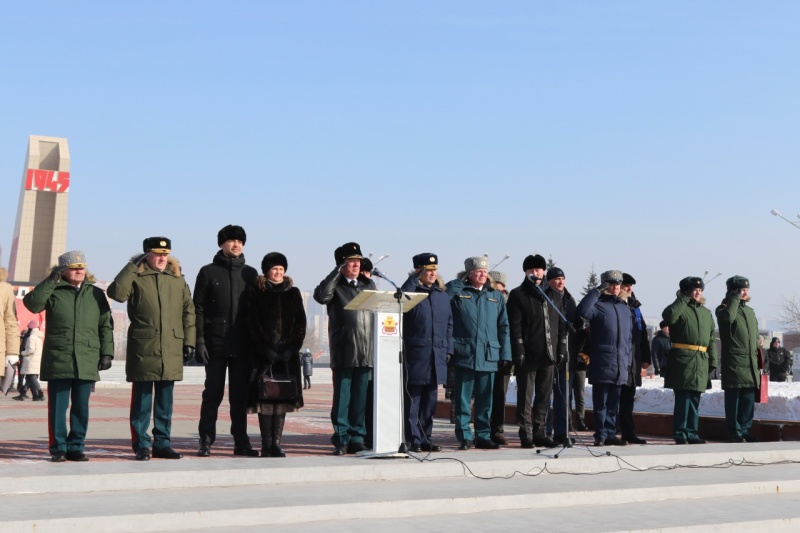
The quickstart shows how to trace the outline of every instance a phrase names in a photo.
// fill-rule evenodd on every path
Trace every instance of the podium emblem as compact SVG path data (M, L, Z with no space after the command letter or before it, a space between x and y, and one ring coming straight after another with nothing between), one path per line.
M398 323L392 315L388 315L382 322L382 328L381 330L384 335L398 335Z

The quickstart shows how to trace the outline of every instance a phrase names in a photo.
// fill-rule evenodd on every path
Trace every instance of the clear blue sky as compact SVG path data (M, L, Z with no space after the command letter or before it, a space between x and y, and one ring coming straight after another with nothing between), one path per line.
M392 255L380 267L399 283L405 279L413 254L430 251L440 254L443 278L452 278L468 256L486 253L495 261L510 253L504 267L515 286L522 277L521 261L529 252L552 256L567 274L567 286L577 295L593 264L598 272L616 267L634 274L646 316L656 316L673 298L680 277L724 272L706 291L712 309L722 298L725 278L736 273L751 277L754 307L761 318L778 316L781 297L798 292L798 230L768 213L774 207L793 219L800 208L800 68L800 2L610 2L243 2L24 2L4 5L0 21L0 174L4 191L0 205L0 243L8 260L28 134L68 137L72 160L68 246L86 251L94 274L110 281L148 235L168 235L193 287L196 271L216 253L216 230L229 223L242 224L250 235L244 253L255 266L268 250L287 254L290 274L302 290L311 290L333 267L333 249L353 239L367 252Z

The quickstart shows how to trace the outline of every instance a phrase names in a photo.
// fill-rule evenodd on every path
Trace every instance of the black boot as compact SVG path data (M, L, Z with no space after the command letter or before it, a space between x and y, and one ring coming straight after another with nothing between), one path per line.
M45 400L45 396L44 392L41 389L37 392L33 392L34 396L32 401L43 401Z
M280 446L285 420L285 413L280 415L274 415L272 418L273 422L272 425L272 440L270 448L270 453L272 457L285 457L286 455Z
M272 441L273 421L273 415L267 415L258 413L258 417L262 443L261 446L261 457L270 457L271 453L270 449Z

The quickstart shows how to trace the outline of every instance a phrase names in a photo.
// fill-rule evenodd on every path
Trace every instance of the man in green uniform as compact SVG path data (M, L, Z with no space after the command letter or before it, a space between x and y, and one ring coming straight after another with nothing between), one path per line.
M736 275L725 281L728 291L720 306L716 310L720 333L722 372L721 378L724 395L726 423L729 442L752 442L756 440L750 433L754 415L755 393L760 381L759 374L757 352L759 344L758 325L754 310L747 305L749 299L749 279Z
M674 390L675 400L673 418L674 439L676 444L703 444L707 442L699 437L699 405L702 392L710 387L709 373L717 366L716 346L714 332L715 326L712 314L704 305L705 301L703 297L704 283L700 277L686 277L680 281L676 300L663 311L662 317L669 328L672 344L668 355L664 386Z
M116 301L126 302L129 319L126 368L127 380L133 383L130 417L132 444L137 460L150 460L151 437L147 433L153 408L153 458L179 459L183 456L171 448L170 438L174 382L183 379L183 363L194 357L195 335L195 311L189 288L181 272L179 262L171 256L171 241L165 237L149 237L143 243L144 253L136 256L122 269L108 288L108 295Z
M113 326L109 304L102 290L94 286L92 276L87 276L85 255L79 251L70 251L60 256L50 275L22 298L24 305L33 313L45 312L47 331L42 349L41 376L48 384L48 420L49 448L52 462L77 461L88 461L84 452L84 442L88 427L89 411L89 398L93 384L99 380L99 371L110 369L113 356ZM71 404L68 433L66 414L71 399Z

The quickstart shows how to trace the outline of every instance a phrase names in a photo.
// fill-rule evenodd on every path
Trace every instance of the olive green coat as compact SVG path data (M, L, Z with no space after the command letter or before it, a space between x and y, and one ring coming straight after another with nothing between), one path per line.
M182 275L178 261L170 256L164 272L153 270L144 262L138 266L130 262L121 270L107 290L109 296L118 302L126 302L130 323L128 331L126 369L127 381L180 381L183 377L183 347L195 345L195 312L189 287Z
M726 297L716 311L719 326L721 343L721 384L723 389L750 388L757 388L759 384L759 374L757 353L758 347L758 324L754 310L738 297Z
M674 302L665 309L662 314L663 319L669 324L672 347L668 353L664 387L676 390L702 392L710 387L709 373L712 368L716 368L718 364L714 331L715 327L712 313L702 304L681 293ZM675 347L675 343L706 347L707 351L692 350Z
M45 310L46 332L43 345L40 376L43 380L68 379L78 379L90 381L99 381L98 364L102 355L114 356L113 325L109 303L101 289L93 285L92 278L88 277L77 290L62 279L55 282L48 278L41 282L30 292L23 297L23 305L34 314Z

